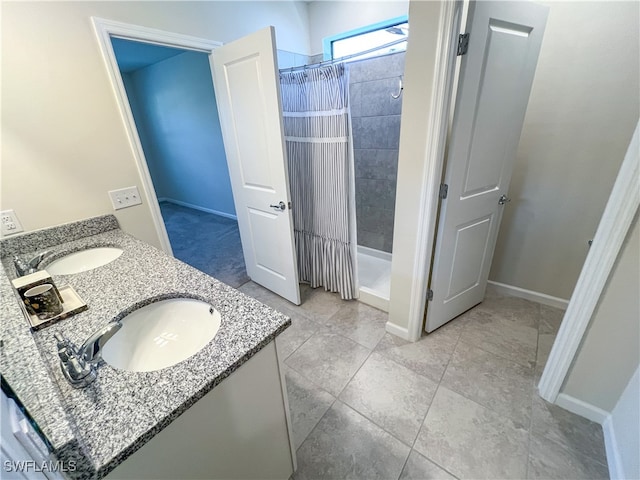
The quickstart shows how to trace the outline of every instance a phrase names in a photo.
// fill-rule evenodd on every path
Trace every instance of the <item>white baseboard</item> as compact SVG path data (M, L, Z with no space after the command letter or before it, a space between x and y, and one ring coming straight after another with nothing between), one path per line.
M559 406L569 411L602 425L610 415L610 413L602 409L564 393L560 393L557 397L555 403Z
M602 424L607 462L609 471L609 478L612 480L623 479L625 478L623 465L617 443L615 432L611 415L608 415Z
M561 309L566 310L569 302L568 300L529 290L489 280L488 283L492 285L498 292L506 295L513 296L529 300L549 306Z
M410 337L408 329L405 327L398 326L398 325L389 321L386 324L385 328L387 332L399 337L405 340L410 341L415 341Z
M166 202L197 210L227 218L232 219L237 221L237 216L232 214L215 210L181 201L165 197L158 198L158 202Z
M374 293L370 290L365 287L360 287L358 300L361 302L371 306L388 313L389 309L389 299L382 298Z

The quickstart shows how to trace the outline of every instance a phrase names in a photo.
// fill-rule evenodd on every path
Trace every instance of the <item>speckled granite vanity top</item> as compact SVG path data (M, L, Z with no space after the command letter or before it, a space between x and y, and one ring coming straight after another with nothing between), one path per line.
M79 479L104 476L208 392L291 324L289 318L238 291L136 239L118 229L115 217L108 215L96 218L1 241L4 271L0 272L2 331L1 371L49 440L60 459L77 461L77 470L68 474ZM151 372L132 372L115 369L104 363L100 366L97 381L83 389L75 389L65 380L59 367L54 333L60 332L80 346L90 335L122 313L160 299L185 296L202 299L215 307L222 315L222 324L215 338L197 354L169 368ZM26 256L46 248L53 251L40 267L63 255L95 246L116 246L125 251L117 260L96 269L72 275L52 277L58 286L71 284L89 306L88 310L32 334L29 330L9 281L14 275L11 258L16 253Z

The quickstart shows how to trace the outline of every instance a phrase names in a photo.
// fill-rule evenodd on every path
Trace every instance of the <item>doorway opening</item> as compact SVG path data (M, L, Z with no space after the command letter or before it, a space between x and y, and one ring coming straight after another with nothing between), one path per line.
M165 228L175 257L235 288L249 281L244 261L233 196L208 58L206 53L110 36L111 42L145 157Z

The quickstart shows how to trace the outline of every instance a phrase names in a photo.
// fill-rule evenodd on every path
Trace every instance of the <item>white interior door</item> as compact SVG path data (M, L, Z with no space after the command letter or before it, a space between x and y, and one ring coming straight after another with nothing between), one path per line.
M282 123L280 94L275 49L275 33L272 26L215 49L212 56L214 84L222 131L247 272L251 279L296 304L300 304L300 298L293 231L293 221L289 205L290 199Z
M499 200L507 194L515 158L548 13L548 7L526 1L495 2L479 1L471 3L467 25L469 36L469 52L462 58L458 91L444 180L448 187L448 197L442 200L430 286L433 297L428 303L425 330L430 332L482 301L484 296L504 203Z

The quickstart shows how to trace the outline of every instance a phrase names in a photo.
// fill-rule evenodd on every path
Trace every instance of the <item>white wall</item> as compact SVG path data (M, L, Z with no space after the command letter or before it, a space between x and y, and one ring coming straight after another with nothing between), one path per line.
M315 55L323 53L323 38L359 28L393 18L408 14L409 0L399 0L379 1L375 0L365 1L329 1L321 0L309 2L310 51L310 55Z
M141 186L140 178L89 17L94 16L227 42L269 25L275 25L279 49L307 52L309 48L307 5L303 2L126 2L3 2L1 24L1 66L2 126L0 204L2 209L14 208L26 231L113 212L106 191L133 185ZM143 193L143 205L121 210L116 214L124 230L156 246L160 244L152 223L148 202Z
M640 225L637 214L609 278L604 290L561 391L560 392L611 413L628 382L640 363Z
M613 449L607 448L607 456L611 455L615 458L609 459L610 471L613 474L611 466L615 467L616 477L612 474L610 478L633 479L640 479L640 369L636 369L635 373L631 378L608 420L611 434L613 440L610 444Z
M639 116L640 104L640 43L638 23L640 2L548 2L550 13L517 156L517 161L509 193L512 201L505 209L490 276L491 280L566 299L570 298L588 251L587 241L593 237Z

